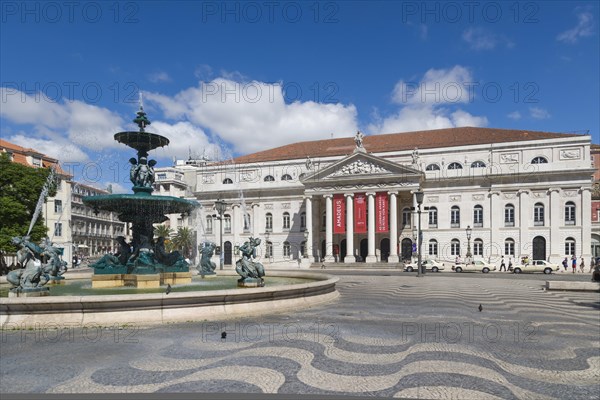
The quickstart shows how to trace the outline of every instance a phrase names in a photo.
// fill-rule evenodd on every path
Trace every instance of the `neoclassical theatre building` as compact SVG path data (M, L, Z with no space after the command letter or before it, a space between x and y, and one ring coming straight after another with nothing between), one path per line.
M156 183L162 192L169 192L169 187L161 187L174 179L168 174L178 174L202 205L199 215L190 223L198 228L198 243L207 240L221 244L221 229L225 268L235 265L238 247L250 236L261 237L262 263L275 267L307 266L313 263L394 263L411 258L415 254L419 219L417 210L421 207L422 257L450 261L471 251L473 258L499 263L500 257L540 259L558 263L566 256L591 258L591 194L593 170L590 157L591 136L587 135L484 128L463 127L426 131L341 138L296 143L236 158L233 163L212 163L206 160L179 161L173 168L164 169ZM219 198L226 203L225 210L219 215L214 205ZM424 193L422 205L418 206L416 193L420 188Z

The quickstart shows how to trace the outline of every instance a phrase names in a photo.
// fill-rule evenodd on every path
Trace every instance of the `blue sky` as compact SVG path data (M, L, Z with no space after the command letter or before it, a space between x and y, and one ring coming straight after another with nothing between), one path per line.
M131 151L111 140L115 131L132 129L139 89L144 92L144 105L153 123L150 130L169 137L173 145L152 154L165 167L173 157L186 158L190 152L216 158L227 158L298 141L351 136L359 129L367 135L468 125L559 132L591 132L594 143L600 143L599 6L594 2L395 2L323 1L223 2L219 1L179 2L140 1L110 2L1 2L0 66L2 95L0 117L2 138L46 153L67 163L78 178L94 179L83 171L92 162L103 166L104 173L98 184L110 183L108 163L120 162L125 170Z

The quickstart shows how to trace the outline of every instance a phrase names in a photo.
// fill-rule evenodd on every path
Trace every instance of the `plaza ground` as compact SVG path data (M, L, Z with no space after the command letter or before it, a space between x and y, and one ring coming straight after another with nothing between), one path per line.
M507 399L516 398L596 399L600 397L600 293L544 291L545 280L590 280L590 274L515 275L503 273L429 273L423 278L396 270L325 270L340 277L338 299L316 307L269 315L262 310L243 319L211 320L150 327L128 325L119 327L77 326L55 330L55 326L29 330L2 331L0 351L0 393L67 393L212 392L366 396L413 398Z

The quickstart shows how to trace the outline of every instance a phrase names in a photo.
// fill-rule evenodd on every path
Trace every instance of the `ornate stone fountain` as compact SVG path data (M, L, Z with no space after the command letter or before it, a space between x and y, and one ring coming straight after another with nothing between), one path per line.
M166 214L189 214L195 208L199 206L198 202L170 196L152 196L155 177L154 168L156 160L148 160L148 152L154 149L169 145L169 139L157 134L146 132L145 128L151 124L141 105L136 117L133 121L139 126L139 131L128 131L116 133L113 139L137 150L137 158L131 158L130 178L133 184L133 194L114 194L84 197L82 201L97 213L101 210L113 212L117 212L121 221L131 223L132 235L132 242L128 244L123 236L116 237L119 249L116 254L107 254L92 266L94 271L92 282L93 287L135 286L140 287L157 287L162 284L175 284L192 282L188 263L178 252L166 253L164 246L164 237L153 241L154 231L153 224L167 221Z

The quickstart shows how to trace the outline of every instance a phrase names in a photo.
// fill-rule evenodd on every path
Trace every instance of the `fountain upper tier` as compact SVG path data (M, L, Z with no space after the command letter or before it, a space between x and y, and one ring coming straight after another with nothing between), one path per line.
M157 134L140 131L125 131L114 134L114 138L117 142L122 143L138 151L139 154L146 155L150 151L159 147L163 147L169 145L169 139L163 136Z

